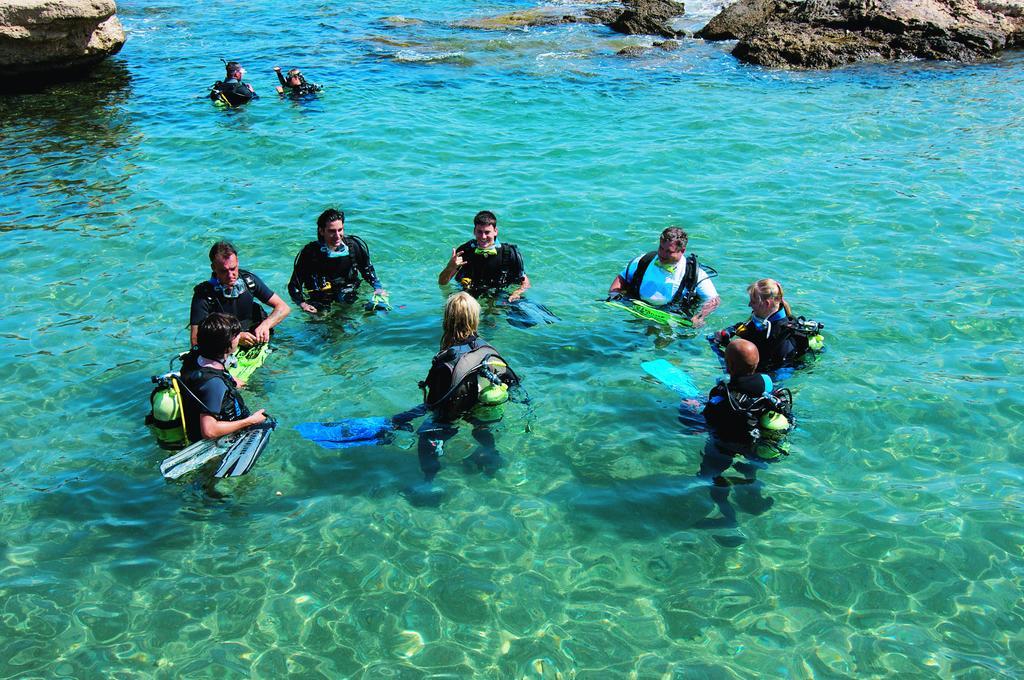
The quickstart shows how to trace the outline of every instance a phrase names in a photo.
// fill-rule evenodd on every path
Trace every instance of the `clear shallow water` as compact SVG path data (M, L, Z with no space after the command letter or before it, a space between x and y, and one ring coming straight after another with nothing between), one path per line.
M626 61L612 52L638 40L580 26L504 33L451 28L449 23L519 6L374 3L314 7L250 3L241 17L234 6L135 2L120 7L131 40L89 83L0 100L2 319L0 498L4 533L0 580L0 675L310 676L655 677L1019 676L1022 580L1021 347L1016 330L1022 213L1024 62L1016 55L990 64L866 66L833 73L780 73L742 67L720 46L687 40L680 51ZM187 302L214 238L228 236L242 249L242 263L283 293L294 253L313 235L315 215L332 204L346 209L349 231L364 236L399 309L387 316L308 320L296 312L278 330L275 355L252 383L247 400L276 414L284 425L252 475L218 486L225 498L211 498L193 484L166 484L155 469L162 455L141 425L149 380L186 341ZM703 339L658 342L645 327L595 303L619 268L673 222L691 230L691 247L721 272L716 328L745 316L744 285L766 274L782 280L795 310L829 324L829 351L815 367L791 380L800 420L789 458L758 475L775 506L759 516L742 512L750 489L734 487L741 527L722 531L697 526L717 513L696 474L704 439L681 430L672 393L642 377L641 361L669 357L709 387L719 370ZM414 452L397 446L326 452L289 430L298 421L393 413L412 404L437 342L442 293L433 282L451 246L467 238L471 216L482 207L497 211L504 239L522 245L537 298L563 317L560 324L524 332L492 316L484 332L527 378L533 412L512 411L498 438L506 465L493 480L458 463L474 450L467 432L448 444L438 506L413 505L400 492L421 478ZM218 112L202 97L222 57L242 59L264 99L240 112ZM315 103L299 105L271 98L274 65L298 66L329 90ZM696 27L714 10L694 3L684 23ZM399 28L379 19L393 14L426 20Z

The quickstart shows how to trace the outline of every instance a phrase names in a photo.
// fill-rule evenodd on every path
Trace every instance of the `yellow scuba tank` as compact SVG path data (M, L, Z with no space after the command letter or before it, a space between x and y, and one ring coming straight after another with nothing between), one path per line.
M808 338L808 348L812 351L822 351L824 344L824 335L818 333L809 337Z
M473 410L473 415L481 421L492 421L499 420L503 415L503 405L508 399L508 385L503 382L493 382L487 375L495 376L505 371L507 364L493 355L483 363L482 368L477 377L478 394L477 403Z
M156 386L150 396L151 412L146 419L146 424L151 427L157 439L159 446L166 449L174 449L181 448L187 445L188 441L185 428L184 415L177 375L173 373L169 373L162 376L154 376L152 379Z

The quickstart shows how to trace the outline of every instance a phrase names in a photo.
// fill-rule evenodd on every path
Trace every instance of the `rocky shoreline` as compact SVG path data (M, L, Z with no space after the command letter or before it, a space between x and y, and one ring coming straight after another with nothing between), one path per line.
M774 68L827 69L864 61L948 60L970 62L995 56L1003 50L1024 47L1024 0L739 0L722 11L694 36L710 41L737 40L733 53L740 61ZM564 6L520 11L488 18L459 22L456 26L489 30L505 30L570 23L602 24L621 34L658 36L669 39L650 46L631 46L619 51L619 55L637 57L652 49L675 49L684 33L671 24L686 11L683 3L670 0L624 0L621 5L584 9L566 15Z
M5 75L2 90L30 89L34 86L76 77L86 72L107 57L118 52L126 41L125 33L116 15L116 6L114 0L0 0L0 67Z
M695 35L708 40L738 40L732 55L745 62L776 68L828 69L863 61L943 60L969 62L991 57L1006 49L1024 46L1024 0L993 2L966 0L809 0L802 2L790 0L740 0L724 10Z

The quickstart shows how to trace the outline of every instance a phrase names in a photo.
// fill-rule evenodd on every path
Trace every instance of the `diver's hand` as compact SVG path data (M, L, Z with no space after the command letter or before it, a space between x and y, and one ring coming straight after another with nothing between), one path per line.
M626 300L626 297L619 291L609 291L606 302L618 302Z
M374 290L373 294L382 298L387 299L389 296L389 292L382 288L378 288Z
M240 346L248 348L260 343L257 336L252 333L242 331L238 336Z
M258 344L262 344L268 342L270 338L270 327L265 321L256 327L253 331L253 333Z
M246 420L248 425L255 425L259 424L263 422L267 419L267 416L264 409L260 409L250 415Z
M523 293L519 291L515 291L508 296L508 302L515 302L521 299Z
M298 304L301 310L311 314L318 314L318 309L314 306L306 302L302 302Z
M448 268L453 271L461 267L466 263L462 256L463 255L462 251L458 251L453 247L451 257L448 264Z
M274 66L273 69L275 72L279 72L281 71L281 67L279 66Z

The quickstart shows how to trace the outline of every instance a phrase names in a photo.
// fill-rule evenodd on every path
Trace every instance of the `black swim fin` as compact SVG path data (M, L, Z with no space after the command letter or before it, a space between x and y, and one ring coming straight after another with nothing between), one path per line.
M248 428L241 432L237 440L228 448L220 465L214 474L216 478L242 476L249 472L268 444L271 432L276 428L276 421L269 418L262 423Z
M204 439L194 443L177 453L165 459L160 466L160 471L165 478L172 480L177 479L201 466L211 460L224 454L238 436L233 434L215 439Z
M560 317L551 312L546 306L522 298L516 301L508 303L507 308L506 319L511 326L519 328L528 328L543 324L552 324L560 321Z

